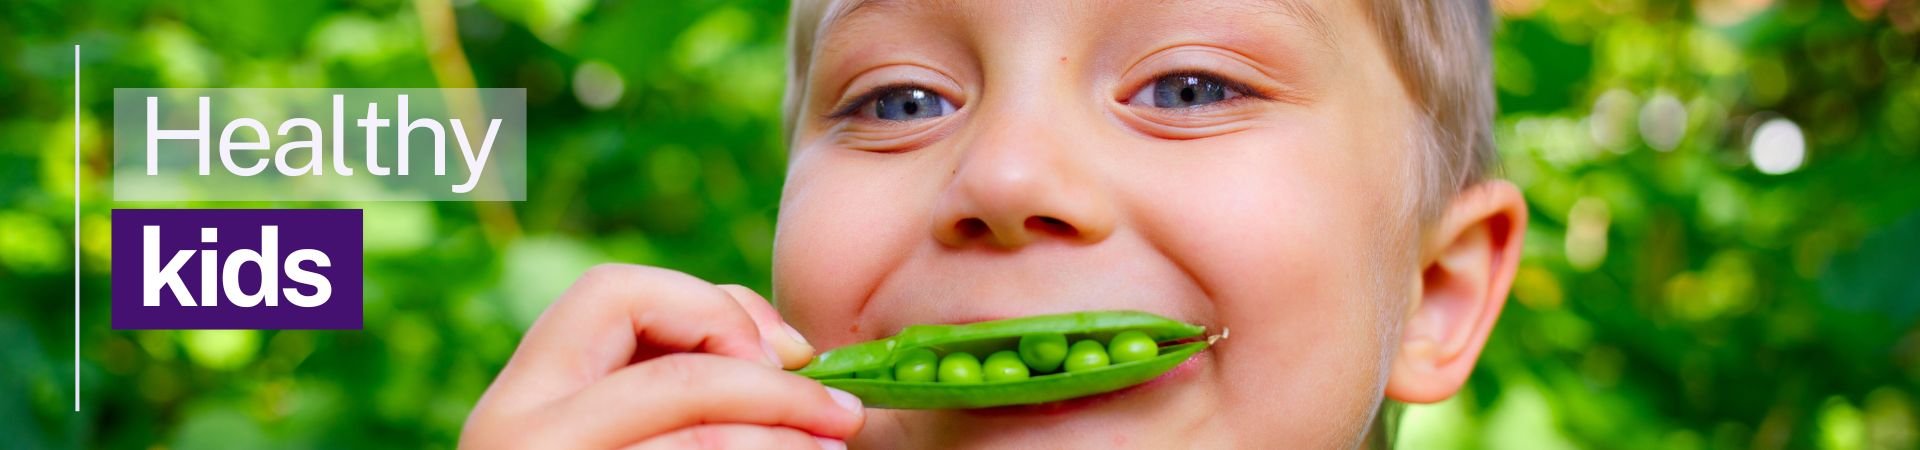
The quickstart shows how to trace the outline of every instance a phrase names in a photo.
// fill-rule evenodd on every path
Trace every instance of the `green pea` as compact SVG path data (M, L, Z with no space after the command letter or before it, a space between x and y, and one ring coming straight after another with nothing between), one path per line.
M1064 365L1066 372L1072 373L1102 368L1110 365L1109 355L1103 346L1097 341L1089 339L1084 339L1073 343L1069 349Z
M978 384L983 382L981 361L971 354L963 352L955 352L944 357L939 361L938 382L949 384Z
M936 378L936 373L939 360L938 356L930 350L924 349L914 349L905 354L893 369L893 378L898 381L905 382L934 382Z
M1138 311L1088 311L959 324L910 325L889 337L844 346L818 354L811 364L793 373L819 380L824 385L852 393L872 408L927 409L978 408L1045 403L1110 392L1153 379L1208 348L1214 341L1190 341L1203 335L1205 328ZM1118 337L1129 331L1142 333L1151 342L1188 341L1154 349L1158 356L1125 364L1112 364L1119 357L1107 350L1108 339L1067 345L1069 336L1097 336ZM1053 372L1044 372L1027 365L1028 353L1043 356L1050 340L1053 356L1038 361L1054 360ZM1126 337L1115 344L1121 354L1128 354L1126 343L1139 337Z
M1150 337L1138 331L1125 331L1116 335L1111 342L1108 349L1112 364L1122 364L1150 359L1158 355L1159 345Z
M1041 373L1051 373L1057 371L1065 360L1068 353L1068 342L1064 335L1059 333L1041 333L1021 337L1018 344L1018 354L1022 362L1033 371Z
M984 361L983 368L985 381L990 383L995 382L1024 380L1030 377L1029 368L1025 365L1017 352L1004 350L993 353Z

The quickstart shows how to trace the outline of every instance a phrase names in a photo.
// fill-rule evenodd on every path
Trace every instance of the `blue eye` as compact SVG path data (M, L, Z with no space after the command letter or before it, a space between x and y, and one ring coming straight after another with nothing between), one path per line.
M1160 77L1142 88L1129 102L1158 108L1171 109L1190 108L1204 106L1244 95L1238 89L1219 79L1204 75L1177 74Z
M872 114L877 119L893 121L908 121L939 117L951 113L954 108L950 102L930 90L914 87L899 87L882 92L872 100Z

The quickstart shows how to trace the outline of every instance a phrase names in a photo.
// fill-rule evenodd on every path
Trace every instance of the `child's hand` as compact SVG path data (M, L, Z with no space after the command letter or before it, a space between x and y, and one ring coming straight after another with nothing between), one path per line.
M863 415L858 399L780 369L804 366L814 350L786 325L767 301L741 286L717 286L675 271L631 265L603 265L588 271L534 322L515 353L470 415L460 438L464 447L511 448L838 448L860 428Z

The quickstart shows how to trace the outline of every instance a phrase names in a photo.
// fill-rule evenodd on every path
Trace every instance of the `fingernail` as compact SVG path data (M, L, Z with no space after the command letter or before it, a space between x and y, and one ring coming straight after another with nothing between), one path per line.
M781 323L790 337L794 340L802 344L806 344L810 346L810 344L805 337L789 324Z
M819 437L815 437L818 444L824 450L845 450L848 448L844 441L834 439Z
M763 339L761 343L765 355L769 364L776 368L781 368L783 365L780 358L770 342Z
M855 396L847 392L834 388L827 388L830 395L837 404L845 409L858 415L863 413L863 406L861 401Z

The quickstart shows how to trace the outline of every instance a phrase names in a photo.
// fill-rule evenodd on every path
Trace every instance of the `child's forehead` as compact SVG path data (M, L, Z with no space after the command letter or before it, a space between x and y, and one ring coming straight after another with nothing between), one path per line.
M1339 0L1117 0L1097 3L1103 8L1122 8L1130 12L1145 14L1177 8L1212 8L1224 14L1279 14L1287 17L1323 42L1332 42L1335 34L1324 11L1333 10L1331 3L1345 3ZM808 27L823 35L833 30L835 24L857 17L864 18L926 13L961 12L970 7L992 7L994 1L902 0L798 0L794 4L797 13L793 16L795 20L813 20L814 27Z

